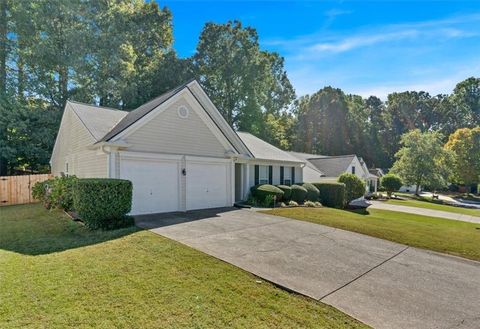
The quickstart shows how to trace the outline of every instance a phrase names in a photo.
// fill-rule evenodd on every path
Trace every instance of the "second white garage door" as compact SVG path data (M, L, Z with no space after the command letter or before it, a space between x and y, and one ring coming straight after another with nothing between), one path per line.
M230 183L230 162L210 162L200 161L196 162L187 160L186 167L186 209L190 210L206 208L224 207L229 206L230 193L229 189Z

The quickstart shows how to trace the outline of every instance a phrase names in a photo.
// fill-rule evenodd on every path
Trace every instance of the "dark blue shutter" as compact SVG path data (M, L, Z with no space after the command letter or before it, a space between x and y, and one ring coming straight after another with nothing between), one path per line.
M254 178L255 176L254 180L256 186L257 185L259 184L259 165L255 165L254 168L255 175Z
M268 181L269 179L269 184L272 185L273 179L273 167L271 166L269 166L269 176Z
M295 167L291 167L291 183L294 184L295 184Z
M283 185L284 183L284 167L282 166L280 166L280 184Z

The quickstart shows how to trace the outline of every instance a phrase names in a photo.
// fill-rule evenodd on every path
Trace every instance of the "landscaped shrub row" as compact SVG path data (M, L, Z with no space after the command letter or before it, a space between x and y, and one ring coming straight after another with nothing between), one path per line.
M304 188L307 190L306 200L312 201L314 202L319 200L320 194L320 193L317 187L310 183L303 183L302 186Z
M291 200L292 200L298 203L303 203L305 200L307 196L308 191L303 187L295 184L291 186Z
M127 216L131 209L132 197L132 185L130 181L117 179L79 179L74 176L58 177L42 182L36 183L32 190L32 194L34 198L42 202L47 209L55 208L62 209L66 211L75 210L86 226L92 229L111 229L133 225L133 218Z
M133 224L133 219L126 214L130 212L132 203L132 183L127 180L99 178L97 179L79 179L74 188L74 207L80 217L89 228L94 229L102 228L103 229L111 229L121 227L129 226Z
M271 201L273 201L275 197L277 201L280 201L284 194L282 190L275 186L267 184L257 184L259 185L252 186L250 190L253 197L258 201L263 203L264 202L268 199Z
M331 182L321 182L312 184L319 190L320 196L320 200L323 206L338 208L342 208L346 205L345 196L345 184L341 183Z
M284 195L283 193L282 201L287 201L291 200L291 198L292 190L290 186L284 185L277 185L276 187L283 191Z

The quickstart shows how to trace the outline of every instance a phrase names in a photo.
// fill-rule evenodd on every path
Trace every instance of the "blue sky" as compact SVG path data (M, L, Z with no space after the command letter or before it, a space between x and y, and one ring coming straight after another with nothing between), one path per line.
M451 92L456 83L470 76L480 76L480 1L313 1L265 1L261 2L253 1L240 2L234 1L176 1L159 2L161 6L168 6L173 13L175 47L181 57L193 55L201 30L206 22L224 23L229 20L238 19L244 24L257 28L262 49L277 51L283 56L289 77L299 96L314 92L327 85L338 87L349 93L359 94L366 97L373 94L383 98L391 91L424 90L434 94Z

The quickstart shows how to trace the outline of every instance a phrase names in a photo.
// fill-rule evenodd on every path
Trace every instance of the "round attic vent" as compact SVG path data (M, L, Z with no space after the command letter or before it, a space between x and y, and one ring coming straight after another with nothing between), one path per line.
M189 110L186 106L182 105L178 107L177 112L179 117L182 118L188 118L189 114Z

